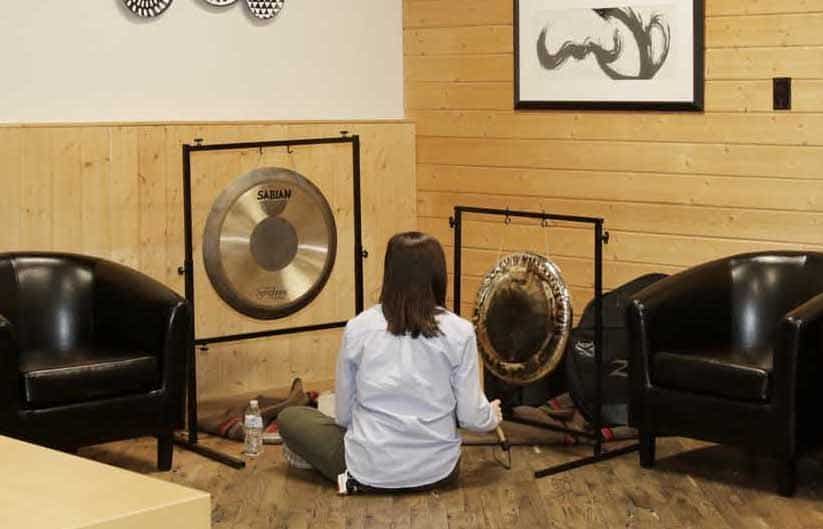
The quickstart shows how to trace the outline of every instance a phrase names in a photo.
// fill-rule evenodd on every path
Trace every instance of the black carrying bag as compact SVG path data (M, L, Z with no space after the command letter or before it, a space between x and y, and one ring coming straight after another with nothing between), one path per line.
M639 277L603 295L602 300L603 327L602 362L602 421L604 425L626 425L628 421L629 388L628 367L630 343L628 329L626 325L626 312L633 295L668 275L657 273L651 273ZM595 304L593 299L586 307L577 326L571 332L566 350L565 371L568 390L575 404L587 420L593 422L596 380L594 349L595 323Z

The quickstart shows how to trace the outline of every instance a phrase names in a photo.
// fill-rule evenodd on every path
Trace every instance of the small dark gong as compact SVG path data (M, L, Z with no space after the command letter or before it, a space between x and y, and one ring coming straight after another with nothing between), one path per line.
M563 356L572 321L571 307L568 291L557 266L547 258L532 253L518 253L504 257L486 274L478 292L474 320L477 332L479 350L486 366L498 377L507 382L517 384L528 384L545 376L556 368Z

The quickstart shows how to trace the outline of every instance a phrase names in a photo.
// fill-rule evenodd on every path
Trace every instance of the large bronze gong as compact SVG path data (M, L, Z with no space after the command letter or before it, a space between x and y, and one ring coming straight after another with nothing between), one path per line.
M572 322L572 311L568 291L559 269L550 259L531 253L515 253L502 258L485 276L478 291L474 316L479 349L485 365L495 375L506 382L523 385L533 382L547 375L557 367L563 357Z
M215 201L206 222L203 238L203 254L206 271L216 291L225 302L241 313L260 319L273 319L283 317L302 308L319 294L331 273L335 261L337 238L335 221L330 206L319 189L305 177L289 169L268 167L253 170L232 182Z

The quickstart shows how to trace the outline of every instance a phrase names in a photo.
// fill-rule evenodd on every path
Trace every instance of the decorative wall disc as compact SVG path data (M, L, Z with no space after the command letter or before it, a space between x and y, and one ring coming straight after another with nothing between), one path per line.
M232 4L236 3L237 0L203 0L207 3L216 6L228 6Z
M263 20L270 19L277 15L283 8L285 0L246 0L247 5L251 13L256 17Z
M165 12L174 0L123 0L126 7L135 14L139 16L148 18L157 16Z

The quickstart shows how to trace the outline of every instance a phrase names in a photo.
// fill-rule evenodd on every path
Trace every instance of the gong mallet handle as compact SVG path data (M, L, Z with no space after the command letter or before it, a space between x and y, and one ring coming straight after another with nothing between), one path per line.
M503 450L509 450L509 446L508 441L504 432L500 426L497 426L495 430L499 442Z
M506 463L501 462L506 469L509 470L511 469L511 447L504 432L500 426L498 425L495 430L501 449L506 453L507 459Z

